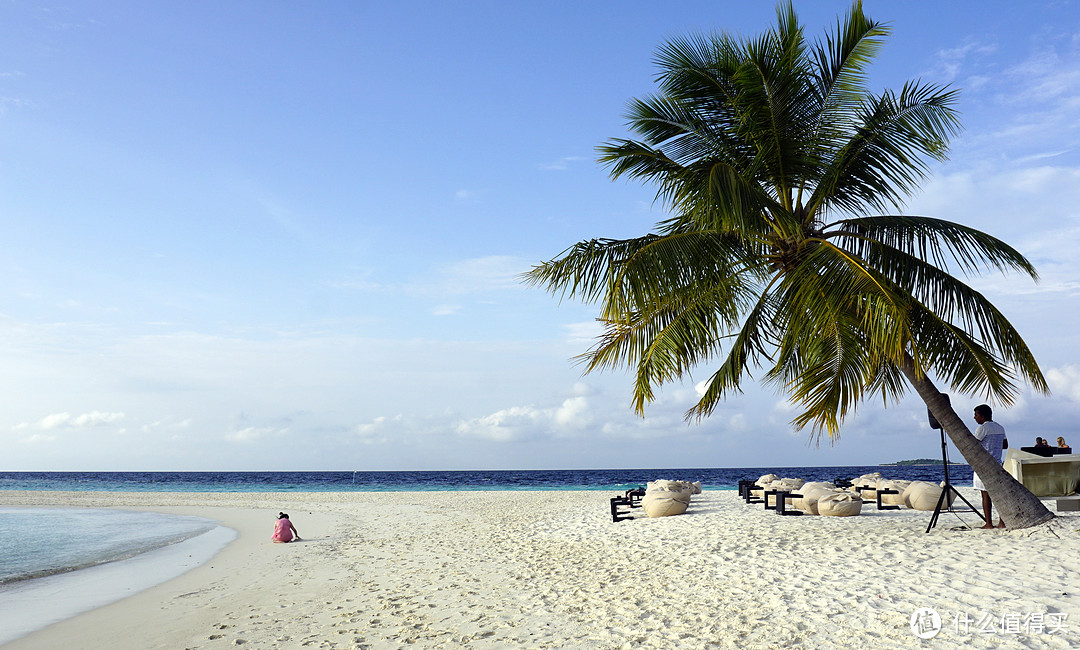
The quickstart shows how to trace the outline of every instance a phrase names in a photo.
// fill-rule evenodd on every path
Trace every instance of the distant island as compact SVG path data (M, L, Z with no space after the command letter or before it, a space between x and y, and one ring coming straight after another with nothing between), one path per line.
M878 466L909 466L932 465L939 465L942 461L939 459L919 459L903 460L892 463L883 463ZM950 463L950 465L964 465L967 463Z

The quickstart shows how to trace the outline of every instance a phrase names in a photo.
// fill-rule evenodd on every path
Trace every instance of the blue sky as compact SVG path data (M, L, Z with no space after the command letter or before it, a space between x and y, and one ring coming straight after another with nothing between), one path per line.
M325 470L842 465L939 455L939 444L916 397L889 408L868 401L846 425L838 444L815 447L787 424L794 415L781 396L752 387L700 425L686 425L680 416L696 397L694 381L667 387L642 420L630 412L630 379L623 373L584 376L569 359L589 347L596 308L558 300L518 282L515 276L582 239L642 235L665 216L650 187L611 180L594 159L597 144L626 134L623 113L628 100L654 91L652 56L664 39L694 31L757 34L775 21L770 3L533 3L63 3L6 2L0 10L0 269L0 470ZM1076 255L1080 241L1080 10L1071 2L1015 3L866 2L866 11L894 29L870 79L875 87L899 87L909 77L958 86L964 127L947 161L904 210L968 223L1005 239L1031 258L1043 276L1038 286L1015 276L975 280L1024 333L1052 384L1052 397L1028 396L997 414L1016 446L1038 435L1080 441L1080 352L1075 344L1080 302ZM843 2L798 2L796 6L809 36L816 37L850 6ZM965 418L980 396L953 396Z

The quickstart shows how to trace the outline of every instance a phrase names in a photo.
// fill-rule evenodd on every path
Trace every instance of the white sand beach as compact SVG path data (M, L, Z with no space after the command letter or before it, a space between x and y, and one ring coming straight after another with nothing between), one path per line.
M682 516L611 523L606 492L143 493L0 492L0 505L115 507L208 517L238 531L239 537L209 561L179 577L119 601L40 630L4 647L13 649L96 648L403 648L878 648L965 647L1069 648L1080 643L1080 513L1062 513L1051 525L1023 531L957 530L958 518L945 512L932 532L925 533L931 512L864 510L860 517L782 517L741 501L734 491L705 491ZM941 631L929 642L916 637L909 624L913 611L932 607L941 617ZM304 541L273 545L269 540L277 510L289 511Z

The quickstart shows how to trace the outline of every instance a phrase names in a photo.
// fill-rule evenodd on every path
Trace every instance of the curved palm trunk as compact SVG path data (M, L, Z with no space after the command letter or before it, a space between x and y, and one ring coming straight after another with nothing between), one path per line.
M964 458L984 482L993 504L1008 529L1017 529L1035 526L1054 518L1054 514L1048 510L1042 502L1014 478L986 451L930 380L927 376L918 377L912 359L906 355L901 369Z

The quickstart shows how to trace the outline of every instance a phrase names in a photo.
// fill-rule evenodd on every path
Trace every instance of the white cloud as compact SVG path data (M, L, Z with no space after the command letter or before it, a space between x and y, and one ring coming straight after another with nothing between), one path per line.
M489 415L460 422L455 429L458 434L467 437L482 438L497 442L515 441L535 437L540 434L544 423L550 423L552 419L550 410L537 409L531 406L515 406L495 412Z
M437 316L448 316L460 313L462 309L462 305L439 305L431 310L432 315Z
M65 412L53 414L44 417L37 423L37 428L47 430L62 428L75 428L98 427L114 423L124 419L124 413L114 413L94 411L75 416Z
M439 277L433 289L437 291L460 294L510 289L524 289L518 277L529 268L529 264L523 260L509 256L489 256L464 260L445 266L437 271Z
M225 435L225 439L232 442L247 443L254 442L262 439L274 437L281 437L289 433L289 428L261 427L247 427Z
M592 390L582 382L571 388L575 395L564 400L556 406L539 408L532 405L508 407L485 416L459 421L454 428L456 433L465 437L486 439L498 442L505 442L544 438L564 437L585 431L593 424L594 420L588 395Z
M38 424L39 428L48 430L68 425L72 419L72 416L68 413L59 413L46 416L40 420Z
M416 296L451 296L509 290L526 291L526 287L519 277L530 268L533 262L511 256L494 255L460 260L430 269L424 269L421 280L392 283L382 283L372 278L373 273L369 270L354 270L354 277L333 282L330 287ZM453 305L441 305L435 308L457 308Z
M579 161L585 160L585 158L580 156L569 156L561 158L554 162L539 164L538 168L545 171L566 171L575 163Z
M575 344L583 344L591 345L604 331L603 326L599 321L593 320L582 322L565 324L561 327L565 331L567 342Z
M591 423L591 418L587 416L588 406L587 397L581 396L566 399L561 406L556 409L553 418L555 423L561 427L568 427L580 429Z
M1080 402L1080 366L1074 365L1067 365L1059 368L1052 368L1045 372L1045 376L1053 394L1076 402Z
M953 82L960 76L963 69L970 59L974 57L984 57L995 52L998 46L988 43L978 43L971 40L962 45L954 48L942 49L937 52L938 68L935 72L937 77L941 78L944 82Z
M459 202L470 202L478 199L486 193L483 191L464 189L460 189L454 192L454 198Z
M388 442L392 437L405 435L409 430L405 417L402 413L391 417L379 416L366 423L355 426L356 434L363 440L370 443L377 442Z
M181 431L189 429L193 421L190 418L179 421L160 420L141 425L141 433L149 433L160 430L173 431Z
M29 444L48 444L56 441L56 436L41 434L34 434L22 440Z
M123 413L107 413L96 411L80 415L73 419L72 426L79 427L88 427L101 426L119 421L125 417Z

